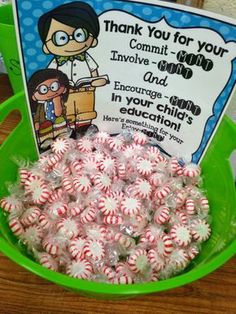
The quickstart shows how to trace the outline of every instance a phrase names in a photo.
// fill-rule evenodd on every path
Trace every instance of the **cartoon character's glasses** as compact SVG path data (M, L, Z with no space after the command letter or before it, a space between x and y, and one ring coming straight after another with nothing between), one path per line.
M67 44L70 40L74 40L79 43L81 43L87 40L90 35L86 29L82 28L77 28L73 33L72 35L67 34L65 31L56 31L48 41L47 39L47 42L51 40L56 46L63 46Z
M53 91L54 92L58 91L60 87L60 83L57 81L52 82L49 86L48 86L44 84L40 85L35 91L36 92L37 90L39 94L43 95L47 94L49 90Z

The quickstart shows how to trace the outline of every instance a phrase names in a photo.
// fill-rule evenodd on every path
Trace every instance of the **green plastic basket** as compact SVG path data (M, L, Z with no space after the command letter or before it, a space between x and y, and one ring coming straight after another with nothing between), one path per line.
M211 207L212 225L212 236L202 247L201 253L197 259L193 261L185 272L173 278L158 282L141 284L127 285L115 285L91 282L83 280L74 279L62 274L51 271L44 268L29 258L26 252L19 250L16 239L7 226L6 216L0 210L0 250L7 256L18 264L32 272L48 280L84 295L99 298L117 299L124 298L167 290L187 284L200 278L210 273L222 265L236 253L236 197L234 180L229 160L230 155L236 148L236 127L229 118L224 117L218 130L201 164L204 177L204 186L207 192ZM17 173L17 167L11 159L12 156L19 156L33 160L37 160L37 154L30 125L30 121L25 101L24 94L21 93L14 96L4 103L0 105L0 123L5 119L12 110L19 110L22 118L20 122L0 148L0 197L7 195L6 182L15 181Z

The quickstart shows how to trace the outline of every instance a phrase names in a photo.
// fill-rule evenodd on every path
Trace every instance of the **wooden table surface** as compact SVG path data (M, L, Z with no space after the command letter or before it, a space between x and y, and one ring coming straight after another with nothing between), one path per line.
M236 314L236 257L233 258L221 268L200 280L182 287L161 293L144 296L128 300L120 301L116 301L98 300L82 297L78 294L66 290L42 279L34 275L11 261L0 253L0 314L54 314L63 313L67 314L78 313L98 313L109 314L122 313L126 314L147 313L197 313L215 313ZM6 77L0 77L0 102L12 93L11 92ZM6 135L9 131L10 124L9 121L4 127L0 126L0 134ZM12 124L17 119L17 115L11 117ZM8 93L3 95L7 89Z

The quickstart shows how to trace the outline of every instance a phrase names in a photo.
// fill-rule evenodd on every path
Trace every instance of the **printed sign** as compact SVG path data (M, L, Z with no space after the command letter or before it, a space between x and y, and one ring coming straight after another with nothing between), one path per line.
M118 133L123 130L140 130L146 134L169 155L176 155L198 163L203 156L224 113L235 85L236 77L236 21L231 19L184 6L156 1L152 3L127 1L39 1L25 1L15 0L16 17L19 28L19 42L21 47L22 61L25 71L25 84L27 89L29 105L40 151L44 150L53 138L68 133L73 134L78 131L84 131L92 124L111 133Z

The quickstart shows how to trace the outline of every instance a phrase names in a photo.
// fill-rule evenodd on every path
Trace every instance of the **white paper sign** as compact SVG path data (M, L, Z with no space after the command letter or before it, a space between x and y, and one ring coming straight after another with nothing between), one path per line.
M104 73L109 73L111 84L105 88L97 91L97 111L102 112L106 108L105 112L97 117L96 124L114 133L129 128L133 130L141 130L158 139L163 149L174 155L181 155L188 160L192 160L192 154L198 149L205 131L207 120L214 114L212 105L216 103L217 99L225 87L232 74L232 62L236 55L236 42L225 43L221 36L216 32L206 28L192 28L180 29L170 26L164 18L154 23L149 23L123 12L111 11L100 16L101 35L94 55L104 55L99 64ZM104 47L112 47L112 49L104 49Z
M236 21L232 19L189 7L157 1L136 2L132 1L44 1L25 1L15 0L15 20L18 27L18 39L21 50L21 59L29 105L32 115L32 124L35 129L36 139L40 151L44 150L47 142L69 130L72 133L86 129L92 123L100 129L115 133L129 129L143 131L170 155L176 155L195 162L200 162L222 118L235 86L236 78ZM53 84L55 80L61 88L56 91Z

